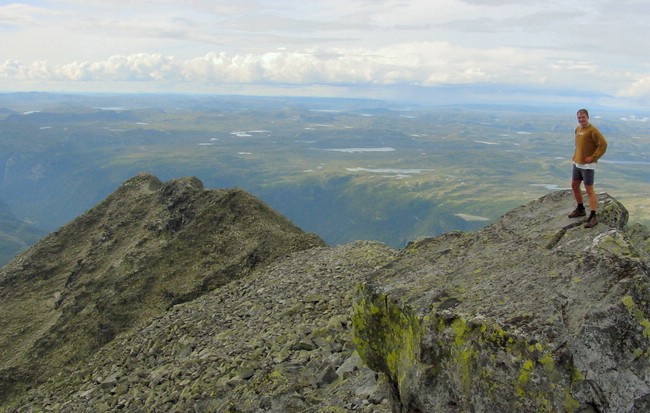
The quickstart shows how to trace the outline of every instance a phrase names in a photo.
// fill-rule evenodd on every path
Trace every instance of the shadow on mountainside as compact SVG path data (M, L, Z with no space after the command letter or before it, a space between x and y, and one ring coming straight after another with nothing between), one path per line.
M0 268L8 263L20 252L26 249L31 245L35 244L38 240L45 236L45 232L33 226L26 222L20 221L12 214L8 206L0 198Z

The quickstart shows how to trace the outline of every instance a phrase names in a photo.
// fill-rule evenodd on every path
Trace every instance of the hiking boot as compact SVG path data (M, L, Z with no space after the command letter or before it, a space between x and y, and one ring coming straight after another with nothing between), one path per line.
M586 211L585 209L577 208L571 212L568 216L570 218L575 218L579 217L586 216Z
M596 216L594 215L595 216L590 216L586 221L584 225L584 228L591 228L597 225L598 224L598 220Z

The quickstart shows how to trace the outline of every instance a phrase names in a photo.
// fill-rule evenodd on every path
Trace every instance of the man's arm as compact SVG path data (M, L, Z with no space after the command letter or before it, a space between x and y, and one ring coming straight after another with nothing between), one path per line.
M596 162L603 156L606 151L608 144L606 140L599 130L595 129L593 135L592 133L592 137L596 145L596 148L594 152L591 157L591 162Z

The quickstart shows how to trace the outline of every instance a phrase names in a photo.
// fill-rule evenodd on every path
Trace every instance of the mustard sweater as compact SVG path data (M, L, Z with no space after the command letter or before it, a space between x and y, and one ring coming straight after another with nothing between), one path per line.
M597 162L599 158L603 156L607 148L607 142L599 130L593 125L589 124L587 127L578 126L575 130L575 150L573 160L576 163L583 164L587 163L584 158L591 156L594 158L593 162Z

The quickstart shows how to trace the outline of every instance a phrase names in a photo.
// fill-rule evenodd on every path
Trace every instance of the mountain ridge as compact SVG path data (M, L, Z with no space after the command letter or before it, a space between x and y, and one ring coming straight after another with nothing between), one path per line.
M650 397L650 370L645 362L650 344L642 326L650 317L649 301L650 232L642 225L627 226L627 209L608 194L600 194L601 223L590 231L565 217L573 202L570 191L557 191L513 210L489 226L473 233L453 232L412 241L401 251L371 240L330 247L314 234L307 234L254 197L241 190L206 190L194 176L162 182L148 173L130 179L99 204L14 259L0 271L0 406L11 412L50 410L64 412L93 411L301 412L305 411L416 412L494 411L495 403L512 400L511 411L548 411L559 406L566 411L608 412L623 405L628 413L641 412ZM555 299L562 311L557 317L579 333L591 307L615 308L624 330L607 330L608 321L588 334L595 344L604 337L633 337L635 347L616 348L614 353L636 368L633 398L609 381L595 382L588 364L613 351L605 344L591 351L550 352L549 347L562 348L563 327L556 321L539 323L560 334L549 341L535 325L536 315L525 308L537 305L553 321L544 294L569 293L566 299ZM510 369L493 377L475 366L490 366L492 355ZM468 373L476 373L501 396L491 405L481 384ZM440 338L424 327L431 319L439 321ZM623 287L603 290L615 303L606 307L599 290L611 285ZM600 385L599 399L587 390L590 383ZM587 373L587 379L567 380L569 373ZM586 286L580 279L589 276L594 282ZM427 340L411 340L414 331ZM510 293L512 303L499 304ZM556 373L543 375L551 365ZM526 402L520 396L537 394ZM536 387L541 382L557 387Z
M26 363L30 367L15 374L35 379L69 363L75 363L112 340L120 332L162 313L171 306L192 299L251 271L257 266L293 250L324 244L317 236L306 234L262 203L241 190L206 190L197 178L183 178L163 183L150 174L141 174L127 181L103 201L68 224L48 236L4 267L0 274L0 296L4 302L0 309L3 334L0 338L3 362L0 368L8 372ZM2 381L2 393L10 393L11 380ZM31 291L36 285L37 293Z

